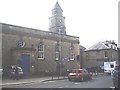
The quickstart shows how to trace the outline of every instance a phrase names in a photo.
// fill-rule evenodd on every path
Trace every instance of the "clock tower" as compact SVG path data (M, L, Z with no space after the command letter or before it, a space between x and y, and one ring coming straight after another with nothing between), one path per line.
M60 6L58 2L57 1L53 9L52 10L52 15L49 19L49 30L52 32L64 34L66 34L65 20L65 17L63 15L63 11Z

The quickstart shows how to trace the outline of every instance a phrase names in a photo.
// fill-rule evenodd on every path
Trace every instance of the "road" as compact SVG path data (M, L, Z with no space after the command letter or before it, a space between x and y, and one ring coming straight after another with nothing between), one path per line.
M113 85L111 77L107 75L103 75L105 76L93 76L92 80L90 80L82 82L73 81L69 81L66 79L62 80L48 81L37 83L24 84L16 85L8 85L2 88L109 88L113 87Z

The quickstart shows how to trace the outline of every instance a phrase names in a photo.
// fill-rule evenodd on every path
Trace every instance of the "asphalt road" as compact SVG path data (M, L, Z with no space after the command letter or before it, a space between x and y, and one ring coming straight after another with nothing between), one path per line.
M113 85L111 77L107 75L103 75L105 76L93 76L92 80L90 80L82 82L72 81L68 81L68 79L62 80L48 81L37 83L26 84L14 85L9 85L2 88L109 88L113 87Z

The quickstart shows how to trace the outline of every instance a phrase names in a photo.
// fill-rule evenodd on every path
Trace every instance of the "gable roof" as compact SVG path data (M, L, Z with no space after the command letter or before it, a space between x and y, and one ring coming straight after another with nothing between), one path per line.
M85 51L92 50L96 50L109 49L113 49L117 50L117 43L116 45L114 41L101 41L96 44L85 50Z

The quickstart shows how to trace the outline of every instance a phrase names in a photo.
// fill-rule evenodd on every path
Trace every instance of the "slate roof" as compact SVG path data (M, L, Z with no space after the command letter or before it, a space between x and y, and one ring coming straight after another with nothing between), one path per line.
M59 1L57 1L53 9L61 9L59 10L63 11L58 2Z
M113 49L117 50L117 44L114 43L116 42L109 40L111 41L101 41L87 49L85 51L93 50L97 50L108 49Z

